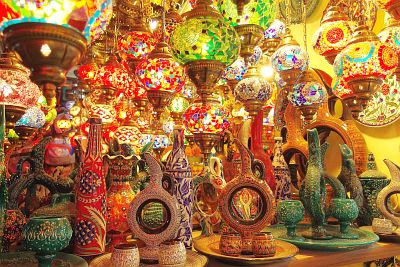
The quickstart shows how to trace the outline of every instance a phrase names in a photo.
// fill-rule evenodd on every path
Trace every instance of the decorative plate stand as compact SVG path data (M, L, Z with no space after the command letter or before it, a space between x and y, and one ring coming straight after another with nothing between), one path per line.
M259 232L267 226L275 216L276 209L274 196L271 190L264 180L254 178L251 168L251 158L250 153L238 140L234 140L242 156L242 164L241 173L227 184L220 195L219 202L219 207L222 217L229 226L240 234L242 238L242 254L252 254L252 240L253 234Z
M129 225L134 235L145 243L147 247L139 248L140 257L142 261L157 262L158 258L159 245L163 242L174 238L176 234L179 225L180 215L178 211L178 204L175 198L162 188L162 180L163 174L159 162L151 155L146 153L144 156L149 167L150 177L150 181L148 187L139 193L132 202L129 209L128 218ZM161 225L155 226L148 225L144 217L146 210L153 203L161 204L163 209L163 221Z

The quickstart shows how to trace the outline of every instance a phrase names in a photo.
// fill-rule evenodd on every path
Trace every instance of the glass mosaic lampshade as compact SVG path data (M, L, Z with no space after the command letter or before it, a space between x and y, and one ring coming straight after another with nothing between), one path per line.
M380 7L385 10L394 18L399 21L400 21L400 2L396 0L375 0L374 2Z
M26 110L25 114L16 122L16 126L23 126L35 128L41 128L46 123L45 116L44 112L38 107L34 106Z
M181 124L182 119L182 115L189 106L189 101L181 95L177 95L172 99L170 105L169 103L168 109L170 113L170 115L175 123L176 124Z
M87 84L92 85L96 84L98 82L97 75L99 70L99 66L97 64L94 60L95 59L89 59L89 60L80 66L79 67L76 72L78 78L86 82Z
M400 63L400 22L395 20L392 18L388 20L387 27L384 28L378 35L378 36L380 40L383 44L390 45L396 52L399 58L398 59ZM394 72L396 76L397 81L400 81L400 69L399 64Z
M277 49L278 48L281 41L281 40L285 34L286 30L286 25L281 21L277 19L275 19L264 32L264 40L262 46L263 51L265 51L268 55L272 55Z
M292 104L292 105L300 110L303 116L306 121L311 121L316 113L319 107L323 102L327 101L327 93L325 88L319 80L314 71L308 70L301 81L292 88L294 89L288 93L289 100Z
M331 6L326 12L324 16L321 21L321 25L319 29L315 32L314 36L313 45L314 50L319 54L325 57L330 64L333 64L335 58L346 46L352 37L353 30L356 26L354 22L350 21L346 15L341 12L339 8L335 6Z
M378 37L365 26L360 26L355 32L352 39L348 45L336 58L334 64L334 70L336 75L346 83L353 93L343 100L348 105L353 115L357 117L367 103L373 93L379 89L387 75L392 75L398 64L398 56L395 50L390 46L381 42ZM357 106L353 105L354 101L360 104Z
M112 16L112 0L89 1L65 0L36 0L32 1L26 0L17 1L11 0L4 0L4 3L13 11L8 14L8 20L4 20L0 27L0 31L12 25L29 22L44 23L60 25L64 27L72 27L82 33L89 43L97 39L107 26ZM18 17L14 16L18 13Z
M115 131L114 136L118 141L121 144L130 144L133 148L136 151L140 150L140 141L142 138L142 134L138 128L134 126L121 126Z

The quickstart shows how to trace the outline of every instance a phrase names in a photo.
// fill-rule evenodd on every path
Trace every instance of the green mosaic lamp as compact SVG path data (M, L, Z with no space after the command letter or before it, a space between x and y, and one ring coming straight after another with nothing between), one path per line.
M240 49L240 42L239 37L234 28L230 24L225 22L223 17L212 5L212 0L199 0L195 8L187 13L183 14L186 20L177 26L170 38L170 44L173 55L177 62L185 66L188 75L197 88L197 93L201 96L202 102L207 103L212 97L213 89L218 81L221 77L226 67L230 65L237 59Z
M264 38L264 30L267 29L275 17L276 3L272 0L219 0L217 6L226 21L232 25L240 36L241 44L241 49L240 54L244 59L247 63L250 56L251 57L254 51L254 47L260 44Z

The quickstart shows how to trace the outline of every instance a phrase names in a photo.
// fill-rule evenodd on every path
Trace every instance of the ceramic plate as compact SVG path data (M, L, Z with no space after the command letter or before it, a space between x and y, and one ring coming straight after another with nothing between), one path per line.
M279 239L294 244L300 248L304 249L321 250L328 251L349 250L367 246L376 242L379 241L379 237L372 232L356 228L349 228L350 233L359 234L359 239L351 240L353 239L339 239L335 238L328 240L317 240L307 239L307 238L303 241L286 239L281 237L286 235L286 227L283 225L275 225L267 228L266 231L271 231L276 239ZM301 236L303 232L309 231L311 225L299 225L296 229L298 235ZM335 225L328 225L324 228L330 233L339 233L339 226Z
M204 267L208 263L208 259L204 256L197 253L193 251L187 250L187 259L186 263L183 267ZM96 258L90 263L89 267L108 267L112 266L111 259L111 253L110 253L102 255ZM143 267L156 267L161 265L155 264L142 264L141 262L140 266Z
M400 115L400 94L399 90L400 86L399 82L396 81L396 76L394 75L386 80L382 86L382 88L372 95L372 99L368 103L367 107L359 115L357 121L364 125L369 126L375 127L384 126L392 123L399 119Z
M38 262L34 255L34 252L13 252L11 253L0 253L0 266L5 267L28 267L26 266L33 267L38 266ZM88 265L86 261L82 258L72 254L63 253L59 252L56 257L52 262L52 266L57 267L87 267Z
M400 229L396 229L392 234L381 234L377 233L377 234L379 237L380 241L387 242L392 242L399 243L400 241ZM364 226L359 229L361 229L366 230L372 232L373 232L372 227L373 226Z
M242 255L238 257L229 256L221 254L219 248L220 235L214 235L207 237L201 237L194 240L194 248L201 253L206 255L228 263L239 264L244 264L248 265L250 264L254 265L259 264L264 264L289 258L294 256L298 253L299 249L295 246L289 243L283 241L277 240L276 244L277 248L275 256L271 257L260 258L256 258L251 255Z

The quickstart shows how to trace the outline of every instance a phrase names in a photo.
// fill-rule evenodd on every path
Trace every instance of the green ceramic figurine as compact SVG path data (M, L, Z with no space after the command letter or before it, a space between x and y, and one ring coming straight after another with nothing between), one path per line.
M315 128L311 130L307 130L307 134L309 157L306 174L303 184L300 191L300 198L303 203L305 209L310 216L312 225L311 228L311 233L304 234L305 238L316 239L331 239L333 236L328 235L324 226L325 222L326 189L325 184L325 180L323 177L323 173L321 151L318 132Z

